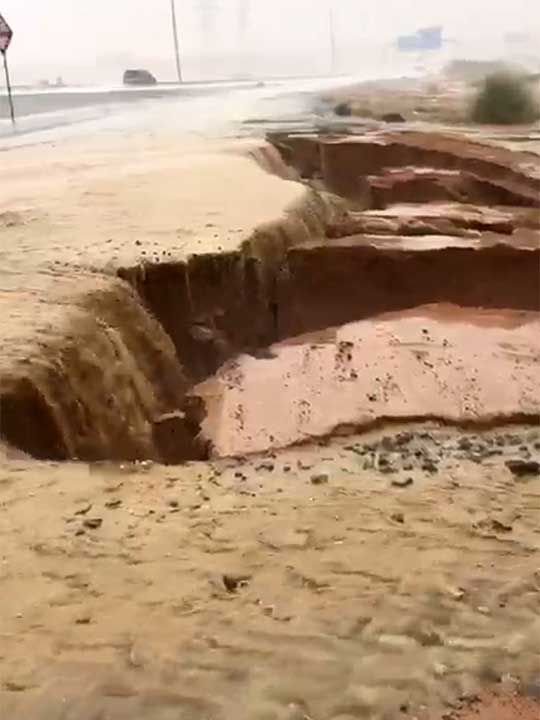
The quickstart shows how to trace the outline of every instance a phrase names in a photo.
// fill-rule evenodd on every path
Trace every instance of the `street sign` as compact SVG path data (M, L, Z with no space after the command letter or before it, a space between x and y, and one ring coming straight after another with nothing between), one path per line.
M0 52L5 53L7 50L12 40L13 32L4 17L0 13Z
M0 13L0 52L3 58L3 60L10 111L11 120L13 125L15 126L15 114L8 66L7 57L7 50L11 42L13 35L13 31L4 18Z

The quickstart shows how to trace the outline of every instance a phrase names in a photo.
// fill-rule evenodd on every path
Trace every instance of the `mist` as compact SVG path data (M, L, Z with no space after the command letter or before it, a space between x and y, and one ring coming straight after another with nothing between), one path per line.
M381 0L373 4L353 0L176 0L185 79L206 79L230 77L325 74L331 70L329 15L333 11L337 50L334 71L340 73L364 72L385 75L421 63L429 69L455 57L478 59L499 58L515 59L532 67L538 67L540 42L540 4L529 0ZM62 77L66 83L116 82L127 67L147 67L162 81L175 79L169 0L46 0L3 0L0 9L16 33L9 54L14 83L30 83ZM396 36L430 25L442 25L445 42L441 51L420 57L403 56L396 51Z

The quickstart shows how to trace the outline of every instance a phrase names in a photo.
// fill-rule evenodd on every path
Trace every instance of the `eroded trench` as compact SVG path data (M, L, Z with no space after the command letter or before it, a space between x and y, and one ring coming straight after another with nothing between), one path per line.
M431 418L462 425L537 421L539 405L533 394L539 362L534 314L540 310L540 249L538 243L540 181L497 159L478 157L478 149L427 148L409 138L368 143L355 140L281 136L270 138L289 167L311 187L307 200L281 220L259 230L235 252L191 256L188 261L122 268L109 292L98 292L87 301L93 319L29 375L11 378L0 397L2 439L38 459L153 460L168 463L261 451L339 432L351 432L377 423ZM492 349L503 347L513 354L511 367ZM504 380L515 372L514 385ZM479 378L479 369L491 368Z

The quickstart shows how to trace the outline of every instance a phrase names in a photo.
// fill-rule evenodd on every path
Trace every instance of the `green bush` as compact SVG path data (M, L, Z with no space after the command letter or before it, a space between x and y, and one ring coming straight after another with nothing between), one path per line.
M352 108L349 102L344 101L337 104L334 109L335 114L341 117L350 117L353 113Z
M471 114L474 122L489 124L519 124L535 122L540 116L539 108L533 90L527 81L517 75L506 72L498 72L487 76L474 101Z

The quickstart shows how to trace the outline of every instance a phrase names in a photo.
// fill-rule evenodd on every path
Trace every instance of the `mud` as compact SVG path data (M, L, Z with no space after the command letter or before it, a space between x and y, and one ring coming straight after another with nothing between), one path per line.
M340 327L271 347L266 360L245 356L223 365L216 378L199 385L196 391L205 399L210 413L204 427L217 455L243 455L339 434L350 434L388 423L425 418L437 418L450 424L488 426L514 421L536 423L540 420L540 395L536 389L540 386L540 323L536 313L479 311L449 306L434 306L381 316L355 324Z

